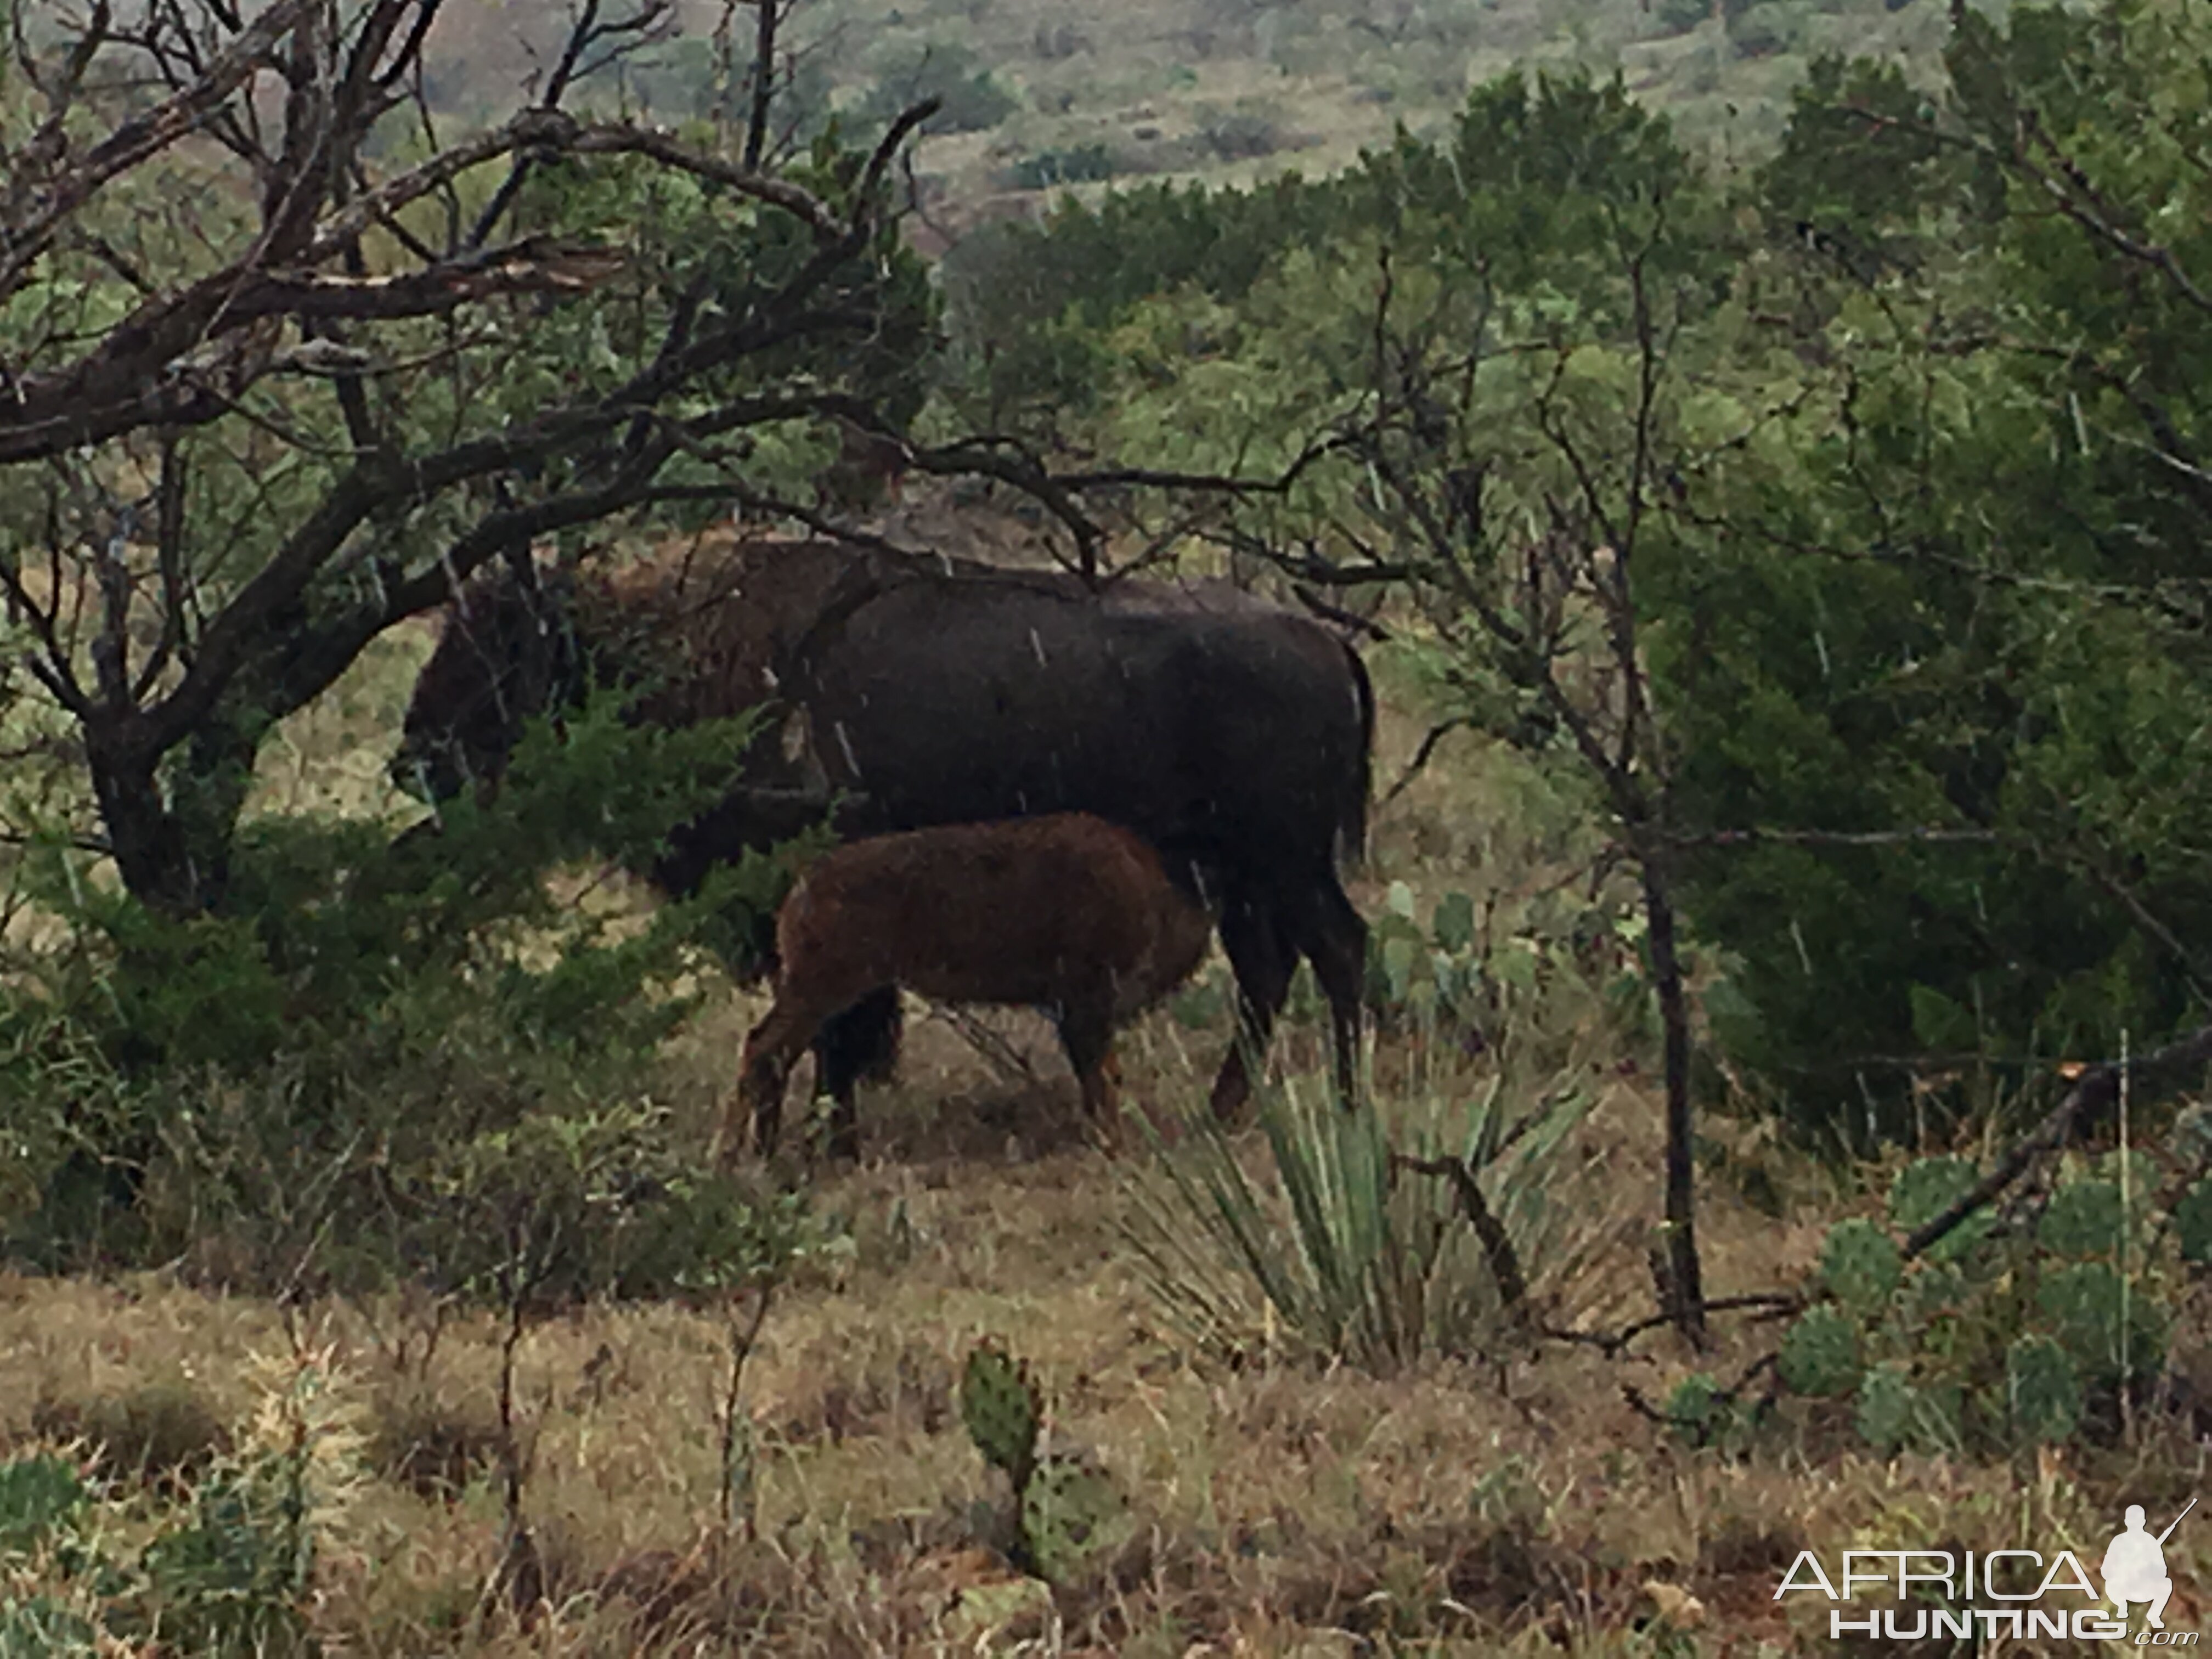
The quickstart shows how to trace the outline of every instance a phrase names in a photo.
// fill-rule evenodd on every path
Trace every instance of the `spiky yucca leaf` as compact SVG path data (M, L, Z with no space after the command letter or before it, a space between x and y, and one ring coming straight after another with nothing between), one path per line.
M1202 1115L1179 1146L1169 1149L1146 1125L1157 1156L1149 1169L1132 1172L1131 1243L1163 1307L1202 1342L1247 1347L1278 1324L1304 1346L1385 1371L1425 1353L1483 1352L1504 1330L1506 1313L1496 1273L1452 1181L1395 1170L1393 1151L1424 1160L1444 1157L1472 1163L1487 1207L1510 1239L1532 1290L1573 1280L1619 1230L1602 1215L1562 1202L1559 1180L1569 1134L1587 1105L1577 1090L1561 1089L1531 1112L1506 1112L1504 1087L1495 1084L1472 1102L1433 1094L1393 1103L1386 1121L1364 1089L1361 1105L1346 1112L1328 1089L1291 1083L1256 1087L1265 1165L1255 1179L1231 1134Z

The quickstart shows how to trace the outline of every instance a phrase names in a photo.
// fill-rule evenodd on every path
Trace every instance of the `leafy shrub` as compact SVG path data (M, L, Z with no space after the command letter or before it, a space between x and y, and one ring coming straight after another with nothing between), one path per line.
M943 100L942 108L924 125L924 131L962 132L994 128L1020 106L1018 99L999 82L970 49L958 45L932 44L910 60L887 70L854 108L855 119L868 123L886 123L913 104L930 96Z
M175 921L85 881L58 852L40 873L44 898L70 928L65 941L24 963L44 995L0 1011L0 1066L9 1076L0 1121L40 1167L17 1170L16 1190L42 1194L36 1210L9 1216L15 1249L52 1262L85 1251L185 1257L218 1278L256 1283L289 1277L314 1240L320 1270L341 1285L374 1283L418 1245L452 1158L482 1155L526 1122L621 1122L675 1173L684 1169L665 1111L642 1102L655 1047L695 1004L716 956L743 960L780 896L799 849L719 872L694 900L661 906L641 926L602 908L558 902L543 872L590 848L645 859L668 830L726 793L747 723L729 722L678 733L629 731L605 697L568 724L566 742L540 726L523 743L497 800L449 804L439 835L392 842L375 823L270 817L241 829L228 914ZM80 1165L125 1169L125 1190L93 1189L128 1201L136 1230L100 1231L70 1176Z
M1661 25L1668 33L1687 33L1711 17L1712 0L1659 0L1654 10ZM1732 18L1741 12L1748 0L1723 0L1724 17Z
M1012 168L1011 178L1017 189L1040 190L1060 185L1101 180L1112 177L1117 167L1105 145L1095 143L1070 149L1048 150L1024 159Z
M1230 161L1267 156L1284 148L1286 139L1273 118L1254 112L1205 111L1200 113L1197 125L1198 137L1211 153L1222 161Z
M1387 891L1384 908L1370 923L1366 980L1367 1003L1382 1023L1409 1021L1422 1032L1457 1036L1465 1047L1491 1042L1507 1034L1535 1044L1547 1063L1578 1040L1577 1029L1595 1016L1609 1030L1634 1042L1650 1036L1649 995L1637 951L1643 931L1640 915L1624 911L1613 893L1589 902L1565 890L1479 908L1470 894L1455 889L1441 895L1424 927L1410 887L1395 881Z
M1730 21L1728 30L1729 43L1740 58L1762 58L1796 49L1803 44L1811 26L1811 7L1790 0L1759 0Z

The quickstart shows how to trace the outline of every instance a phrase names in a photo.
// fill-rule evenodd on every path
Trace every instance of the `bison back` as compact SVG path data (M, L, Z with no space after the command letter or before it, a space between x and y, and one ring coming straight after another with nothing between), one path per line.
M941 827L856 841L828 854L811 868L787 902L778 927L785 971L817 996L858 995L890 983L942 1001L1036 1006L1105 994L1116 982L1146 978L1156 946L1155 914L1164 878L1151 852L1125 831L1095 819L1055 817L1005 823Z
M867 793L881 829L1066 811L1089 811L1136 831L1164 852L1241 864L1310 862L1328 856L1365 771L1358 695L1340 642L1317 625L1286 612L1098 602L1022 585L974 580L909 583L877 596L821 641L801 672L818 754L835 782Z

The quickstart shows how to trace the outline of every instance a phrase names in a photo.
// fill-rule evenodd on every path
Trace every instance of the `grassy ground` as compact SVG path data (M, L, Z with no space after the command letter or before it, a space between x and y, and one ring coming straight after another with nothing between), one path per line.
M114 1283L0 1278L0 1443L83 1437L106 1444L110 1469L155 1481L246 1437L261 1395L256 1364L327 1346L358 1470L331 1495L313 1610L316 1631L346 1654L696 1651L839 1655L973 1652L1744 1654L1827 1650L1823 1603L1772 1596L1796 1552L1920 1544L2070 1546L2094 1563L2127 1500L2171 1514L2203 1466L2188 1422L2146 1425L2130 1448L2053 1451L2016 1468L1853 1453L1833 1418L1802 1413L1777 1443L1743 1459L1685 1449L1640 1411L1693 1365L1729 1377L1772 1343L1772 1328L1725 1320L1707 1357L1657 1332L1614 1357L1565 1340L1381 1378L1260 1353L1235 1364L1199 1351L1161 1316L1125 1243L1129 1173L1079 1143L1073 1087L1040 1024L1011 1015L993 1022L1014 1056L993 1062L941 1019L918 1010L902 1079L864 1101L865 1164L822 1182L820 1205L851 1219L852 1257L811 1270L774 1302L744 1379L760 1445L756 1540L711 1552L728 1334L718 1320L671 1306L593 1308L530 1333L520 1347L519 1401L535 1447L526 1494L555 1612L531 1634L472 1617L501 1547L501 1504L491 1469L501 1332L487 1319L434 1322L401 1304L278 1309L144 1275ZM956 1389L969 1346L994 1336L1037 1367L1060 1431L1092 1448L1133 1498L1143 1534L1102 1581L1047 1599L984 1545L1003 1493L961 1426ZM1372 915L1388 882L1511 893L1549 882L1571 858L1540 780L1463 738L1379 811L1357 899ZM1588 1329L1618 1324L1650 1305L1640 1244L1657 1201L1658 1106L1638 1053L1594 1023L1561 1052L1594 1092L1577 1202L1605 1219L1615 1247L1572 1284L1558 1316ZM1715 1119L1736 1180L1708 1178L1701 1217L1710 1296L1765 1290L1801 1279L1833 1216L1869 1206L1887 1171L1827 1176ZM361 811L381 799L380 763L421 639L399 637L270 750L263 802ZM1183 1105L1199 1100L1225 1036L1157 1014L1124 1041L1124 1076L1138 1098ZM758 1001L732 993L670 1046L670 1095L704 1121ZM1383 1095L1480 1087L1494 1057L1399 1032L1377 1042ZM1395 781L1425 728L1386 657L1378 780ZM2184 1529L2169 1546L2175 1630L2195 1628L2212 1528ZM1310 1024L1278 1046L1286 1071L1308 1073L1322 1058Z

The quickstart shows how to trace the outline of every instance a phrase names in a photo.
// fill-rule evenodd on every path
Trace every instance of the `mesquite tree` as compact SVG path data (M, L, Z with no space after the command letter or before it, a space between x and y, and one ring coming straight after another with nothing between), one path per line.
M16 777L36 758L84 769L107 851L135 897L173 915L222 908L231 840L260 743L273 724L327 689L378 633L441 602L474 567L619 514L777 499L802 480L833 409L896 428L914 414L934 318L924 275L883 210L888 170L927 106L907 111L866 154L820 143L810 156L771 171L750 134L739 149L595 115L579 100L596 70L667 32L670 0L585 0L532 105L490 131L450 132L423 92L438 0L275 0L248 14L222 0L99 0L54 33L17 30L0 70L0 735Z

